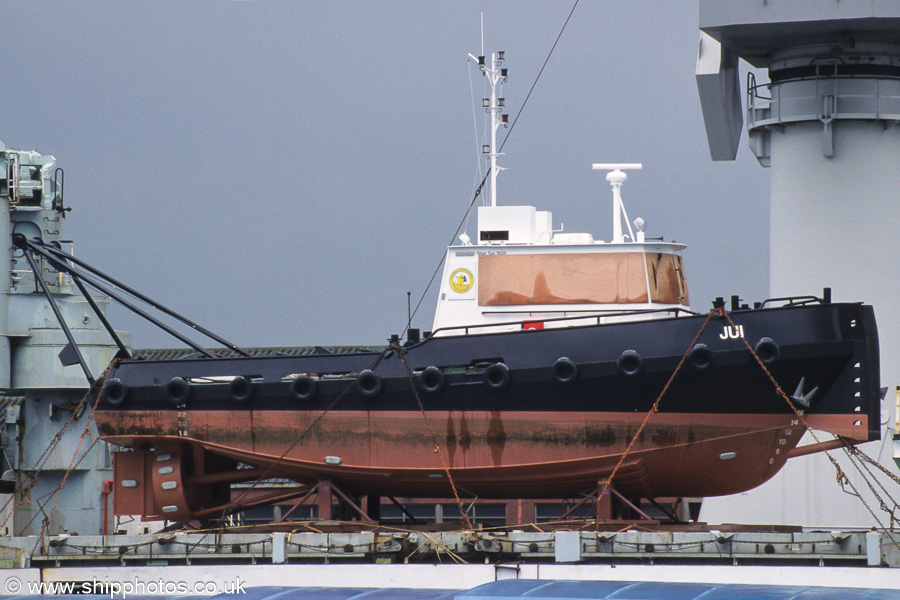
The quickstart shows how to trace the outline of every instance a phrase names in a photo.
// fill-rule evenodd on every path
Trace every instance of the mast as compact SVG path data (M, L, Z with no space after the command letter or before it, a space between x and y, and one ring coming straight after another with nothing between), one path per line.
M606 180L610 183L613 194L613 243L624 243L624 238L622 224L623 218L628 229L631 240L635 241L634 234L627 216L621 194L621 187L628 177L624 170L638 170L642 169L642 163L595 163L592 170L604 170L609 171L606 176Z
M505 58L505 51L499 51L491 55L490 67L485 62L485 55L477 57L479 67L491 86L491 97L483 99L483 107L490 116L490 131L491 137L489 145L483 145L482 154L488 156L490 161L490 179L491 183L490 206L496 206L497 192L497 174L505 168L497 166L497 157L501 155L497 143L497 131L500 126L508 124L508 114L501 114L505 104L505 98L497 96L499 89L507 80L507 69L501 66ZM470 53L471 58L476 59Z

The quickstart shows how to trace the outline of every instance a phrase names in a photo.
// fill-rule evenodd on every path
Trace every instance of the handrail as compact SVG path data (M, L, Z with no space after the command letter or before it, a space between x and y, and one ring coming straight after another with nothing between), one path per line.
M825 298L820 298L816 296L793 296L769 298L759 304L759 308L765 308L767 304L775 302L787 302L786 306L801 306L815 303L824 304L830 304L830 289L824 294Z
M8 164L7 187L8 195L11 205L17 205L19 201L19 170L20 166L19 155L18 153L10 153L8 157Z
M530 319L524 319L520 321L511 321L492 323L450 326L442 327L433 331L430 337L434 337L439 332L458 330L465 330L464 335L479 335L469 333L469 329L475 329L508 326L513 325L524 325L539 320L543 322L559 322L597 318L599 326L599 319L612 316L625 316L664 313L675 313L676 317L680 312L692 316L698 316L702 314L679 307L668 307L670 308L629 310L613 309L602 309L591 311L591 314L587 314L563 317L547 318L534 317Z
M747 106L748 115L752 116L756 110L763 110L769 107L757 107L756 100L762 100L771 104L781 102L770 95L766 97L758 92L763 88L770 89L774 87L780 88L782 84L806 81L814 81L818 82L822 80L832 81L843 80L852 80L856 81L869 80L882 81L886 79L895 80L900 80L899 76L883 76L846 74L801 76L782 79L775 82L769 82L757 84L753 73L748 73L747 90L748 108ZM851 97L874 98L895 98L899 96L882 93L880 86L876 92L862 94L858 93L850 94ZM818 89L815 94L805 97L808 100L817 100L820 96ZM833 117L840 117L841 113L836 113ZM757 121L753 118L752 122Z
M464 330L464 335L480 335L469 333L469 329L498 327L514 325L523 325L539 320L543 322L557 322L597 318L599 326L599 318L614 316L626 316L663 313L674 313L676 317L682 313L691 316L701 316L705 314L677 307L636 310L603 309L594 311L589 314L542 319L538 317L516 321L509 321L493 323L463 325L443 327L435 330L431 333L431 337L440 332L456 330ZM824 288L822 298L813 295L776 297L766 299L753 308L760 309L773 302L786 302L788 306L801 306L814 303L825 304L831 304L831 288Z
M747 83L747 94L758 99L770 101L772 98L760 94L758 90L762 89L766 89L786 83L822 79L873 80L879 80L890 79L895 80L900 79L900 77L883 75L879 76L866 74L852 74L816 75L799 76L780 79L774 82L756 83L756 77L752 72L748 72Z
M51 206L65 217L65 213L73 210L64 206L64 180L65 176L64 171L61 167L57 167L54 172L53 178L55 198L54 198Z
M771 86L771 82L761 84L757 84L755 74L752 72L747 72L747 94L751 101L755 98L768 101L771 101L771 96L768 97L760 95L758 91L761 88L767 88Z

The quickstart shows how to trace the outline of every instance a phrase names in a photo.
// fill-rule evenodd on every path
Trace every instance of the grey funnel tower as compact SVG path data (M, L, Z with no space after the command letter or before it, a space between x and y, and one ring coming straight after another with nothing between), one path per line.
M813 1L809 0L700 0L701 37L697 79L713 160L734 160L745 113L750 147L762 166L770 168L770 296L818 294L824 286L832 287L837 301L862 301L874 305L880 334L882 385L891 389L882 414L882 441L864 445L863 450L896 471L890 459L894 389L900 382L900 275L900 244L893 242L900 225L900 2L878 0ZM706 501L702 518L714 522L757 522L811 525L874 525L874 519L858 499L842 492L835 482L835 470L824 455L793 459L775 479L746 495ZM737 66L740 57L755 67L768 69L769 82L759 83L749 76L743 114ZM845 472L853 478L855 469L842 462ZM868 495L865 499L877 512L878 504ZM889 518L882 511L879 516L885 524ZM893 492L897 484L884 480ZM856 479L857 490L867 488Z

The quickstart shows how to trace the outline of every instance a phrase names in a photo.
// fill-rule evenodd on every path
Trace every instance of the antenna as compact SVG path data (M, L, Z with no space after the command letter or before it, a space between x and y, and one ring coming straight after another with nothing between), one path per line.
M479 56L483 56L485 55L484 50L484 12L483 9L480 13L481 19L481 52Z
M604 170L609 171L606 176L606 180L610 183L613 193L613 243L624 243L624 238L622 227L622 223L623 215L629 233L630 239L635 242L635 237L624 206L621 196L621 188L627 177L625 170L642 170L642 163L595 163L592 170Z
M411 320L412 316L411 309L411 291L407 291L408 316L408 321L406 331L408 332L411 326Z

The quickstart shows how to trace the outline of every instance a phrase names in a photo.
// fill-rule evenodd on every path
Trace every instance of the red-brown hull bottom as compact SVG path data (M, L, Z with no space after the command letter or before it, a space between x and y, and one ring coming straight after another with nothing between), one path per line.
M269 470L267 475L311 483L326 477L357 493L412 497L440 497L452 494L443 466L445 462L462 494L485 498L570 497L596 487L599 481L609 477L646 415L623 413L429 412L426 420L420 412L344 412L327 415L300 440L317 415L300 412L261 411L239 416L229 410L175 414L171 412L118 414L119 423L130 416L133 434L105 438L112 443L174 456L184 476L211 475L200 466L200 456L213 455ZM613 483L620 492L637 497L727 495L755 488L777 473L804 431L792 415L657 414L653 415L627 455ZM162 506L178 507L168 518L185 517L202 508L190 490L190 476L177 486L177 494L152 492L154 512L161 515ZM851 432L868 426L849 416L829 416L829 430Z

